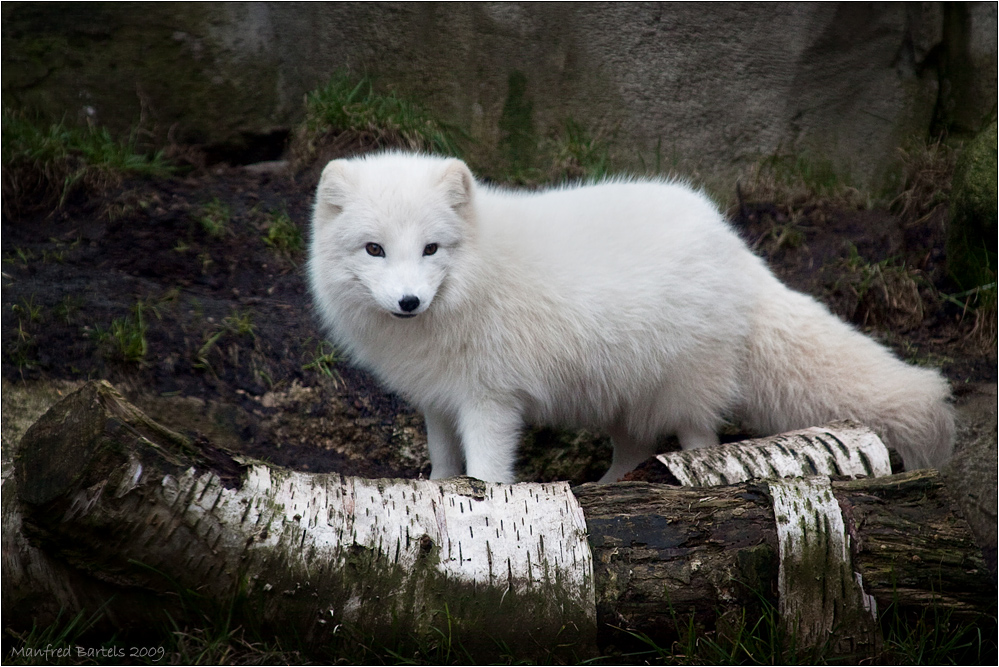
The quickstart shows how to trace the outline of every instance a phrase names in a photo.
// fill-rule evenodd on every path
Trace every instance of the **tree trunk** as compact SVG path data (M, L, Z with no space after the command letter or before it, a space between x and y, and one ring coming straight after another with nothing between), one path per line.
M937 604L960 614L987 612L995 607L995 585L963 520L956 514L935 471L831 482L829 478L753 481L711 488L628 482L610 485L492 484L466 478L447 480L374 480L292 472L243 458L186 438L152 422L105 383L95 381L53 407L25 435L16 458L16 478L3 481L5 624L46 620L40 611L91 609L102 599L114 624L148 626L167 612L183 619L193 598L215 600L251 617L262 630L322 644L343 624L396 643L450 624L468 649L488 655L500 640L516 648L518 657L559 653L577 659L593 651L594 641L618 641L621 627L668 643L683 624L722 631L772 603L789 633L807 647L831 643L838 652L866 650L876 644L871 608L895 603L918 610ZM886 472L887 455L854 425L843 425L733 449L745 461L775 460L791 438L814 438L820 451L800 459L805 468L826 466L846 475ZM856 436L861 444L828 446Z

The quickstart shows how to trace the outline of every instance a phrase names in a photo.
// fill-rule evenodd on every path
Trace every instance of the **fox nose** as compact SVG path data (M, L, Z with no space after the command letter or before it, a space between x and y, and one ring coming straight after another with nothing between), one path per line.
M406 295L399 300L399 308L403 311L408 313L417 309L420 304L420 299L414 295Z

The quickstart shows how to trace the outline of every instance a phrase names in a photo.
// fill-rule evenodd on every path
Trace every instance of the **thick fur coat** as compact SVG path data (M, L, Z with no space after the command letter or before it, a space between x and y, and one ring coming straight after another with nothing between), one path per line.
M729 226L705 196L680 183L651 180L621 180L535 192L510 191L477 184L464 162L422 155L388 153L327 164L316 193L308 275L317 311L333 342L425 413L433 478L465 474L489 481L513 482L516 450L524 423L598 428L614 440L614 462L602 481L616 480L654 453L658 436L675 433L684 449L718 444L716 431L725 420L734 420L763 435L850 417L870 426L903 456L907 469L938 465L950 456L954 429L948 384L937 371L911 366L830 313L822 304L781 284Z

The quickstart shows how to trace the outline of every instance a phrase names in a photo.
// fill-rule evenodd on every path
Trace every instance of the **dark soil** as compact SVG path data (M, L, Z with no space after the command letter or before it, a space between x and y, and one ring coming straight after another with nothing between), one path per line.
M383 391L367 374L337 360L328 376L315 361L325 352L303 276L305 249L282 255L263 241L270 214L285 211L306 238L314 181L224 165L158 181L129 181L99 196L81 196L58 211L15 220L3 217L2 373L5 381L106 378L154 417L177 430L202 433L219 444L295 469L377 477L414 477L429 472L421 417L400 399ZM907 224L885 211L816 207L796 222L790 241L772 232L788 222L774 206L748 203L734 218L742 233L790 285L819 297L845 318L862 325L908 360L939 365L955 386L996 379L995 351L975 341L973 317L938 295L949 288L944 277L943 208L917 224ZM581 450L567 472L555 473L556 464L523 468L534 479L559 475L578 481L597 478L608 455L606 446ZM126 353L115 340L115 320L138 326L137 307L145 327L146 352ZM228 205L231 221L225 234L214 238L197 222L213 199ZM862 268L889 259L884 268L910 267L879 283ZM558 435L541 430L529 439L536 451Z

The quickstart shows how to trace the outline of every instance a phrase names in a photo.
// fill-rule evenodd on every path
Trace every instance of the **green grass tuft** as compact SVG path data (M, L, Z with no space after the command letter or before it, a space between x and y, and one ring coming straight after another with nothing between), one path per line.
M171 173L171 168L161 152L145 154L137 150L134 138L124 141L116 140L105 127L71 127L64 122L47 124L28 118L23 114L4 109L2 119L2 188L4 213L12 218L45 210L61 208L73 193L99 194L116 185L126 176L162 176Z
M461 156L460 141L465 137L457 127L436 117L417 103L398 96L395 92L384 93L376 91L374 81L367 76L357 77L343 71L337 71L325 85L306 94L306 119L294 134L292 145L293 161L300 166L308 166L321 157L326 158L383 148L397 148L453 156Z
M342 385L342 379L336 368L336 364L342 361L342 357L334 346L326 340L319 340L316 344L310 360L302 366L302 371L313 370L332 381L336 387ZM304 344L308 345L309 341Z
M737 188L738 205L763 202L774 205L789 220L798 220L808 211L817 208L837 207L841 208L868 209L874 204L870 196L853 186L849 175L836 169L831 161L805 153L785 153L777 152L755 162L739 181Z
M576 182L588 183L598 181L614 173L606 134L602 131L594 132L574 119L567 118L547 136L531 146L531 160L510 158L497 164L492 164L482 170L487 177L500 183L534 188ZM526 154L526 150L518 149L522 153Z
M45 627L33 626L30 631L20 633L4 630L12 641L5 637L4 646L3 665L75 664L94 664L89 660L81 659L79 655L82 640L103 617L103 609L99 611L89 616L83 611L71 617L64 617L62 610L53 623ZM104 646L112 646L116 640L112 637Z
M281 257L291 258L297 254L304 248L304 242L301 230L294 223L286 212L271 213L265 224L266 234L261 237L265 244Z
M11 306L13 312L20 318L25 318L30 322L40 322L42 319L42 310L41 306L34 303L34 296L33 294L26 298L22 297L20 302Z
M131 315L113 320L110 329L110 338L114 352L124 361L132 363L141 363L145 358L148 348L146 334L148 329L144 315L144 306L141 302L134 305Z
M987 665L996 660L996 628L995 619L982 615L977 622L958 620L950 609L934 606L924 609L917 617L901 612L896 604L892 604L881 615L880 619L884 640L883 653L884 662L890 664L935 665L976 664Z
M596 181L608 176L610 172L609 148L602 133L593 133L573 119L566 119L560 130L550 142L552 181Z
M234 311L229 315L223 318L219 326L205 332L203 342L193 356L192 364L194 368L205 371L213 375L217 375L216 369L212 365L209 358L213 351L224 361L226 357L220 348L220 342L225 339L232 341L241 337L249 337L256 344L256 327L253 323L253 311L248 309L244 311ZM238 362L238 353L237 351L234 361ZM229 350L231 354L233 350L231 346Z
M932 286L921 271L910 266L896 257L891 257L876 263L867 261L851 242L848 246L848 257L838 262L843 274L833 288L849 296L849 318L861 326L871 326L884 330L906 331L918 326L924 320L925 312L920 286L931 291Z
M197 220L204 231L211 237L217 239L225 236L230 232L231 212L230 207L219 199L215 198L203 207Z
M901 164L901 184L896 188L898 192L890 201L889 208L908 224L914 225L926 220L938 210L949 203L952 179L956 160L956 152L941 141L919 144L909 149L899 149Z

